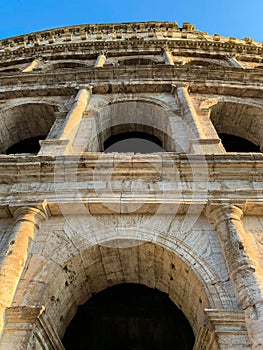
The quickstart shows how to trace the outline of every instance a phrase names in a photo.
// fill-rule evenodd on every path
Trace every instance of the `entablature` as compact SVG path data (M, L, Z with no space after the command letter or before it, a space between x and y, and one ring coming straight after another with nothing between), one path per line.
M111 208L124 208L129 211L133 206L140 209L145 214L160 210L166 213L172 213L175 207L180 206L180 212L191 206L205 206L208 201L245 203L246 211L250 214L261 212L263 208L261 197L263 193L263 162L262 155L257 154L231 155L195 155L164 153L147 155L90 153L71 156L46 157L48 156L0 156L0 185L1 195L0 206L4 208L10 206L29 205L46 200L51 206L50 210L55 212L55 208L66 205L72 211L74 206L90 206L92 211L100 213L110 213Z

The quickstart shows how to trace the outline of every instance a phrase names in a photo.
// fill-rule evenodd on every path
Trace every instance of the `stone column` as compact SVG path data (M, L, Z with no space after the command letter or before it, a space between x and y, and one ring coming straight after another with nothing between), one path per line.
M164 60L165 64L170 65L174 65L173 57L171 53L168 49L165 49L163 54L164 58Z
M106 59L106 57L104 53L102 51L102 54L101 52L99 56L98 56L96 61L94 67L99 68L99 67L103 67L105 63Z
M15 221L12 232L9 239L8 248L3 259L0 272L0 289L1 293L0 316L0 334L2 333L5 320L5 309L10 306L14 297L19 281L27 260L32 241L34 240L35 234L39 227L41 222L45 220L47 217L42 205L42 209L34 207L20 207L15 210L13 216L14 214Z
M86 88L81 88L76 96L73 104L57 136L57 139L47 139L40 142L41 148L39 154L42 155L56 155L69 154L73 153L72 146L73 141L75 136L77 132L85 110L90 100L92 93L92 87L90 86Z
M33 71L33 69L37 67L37 65L38 67L40 63L39 60L33 60L26 68L21 71L24 73Z
M68 114L65 121L61 131L61 134L59 135L59 139L63 140L68 139L72 139L72 137L76 135L75 134L79 125L89 100L91 96L92 88L93 87L87 87L89 88L84 88L80 89Z
M229 62L230 62L232 66L239 68L244 68L240 62L233 56L228 56L227 58Z
M239 307L245 311L246 323L249 337L252 345L252 349L263 350L263 278L262 269L254 254L254 250L243 227L242 220L243 211L238 207L233 205L222 205L215 208L210 208L209 218L214 225L219 235L223 251L228 267L230 276L234 286Z
M189 86L187 85L178 85L176 91L179 104L181 107L184 117L184 118L188 125L191 129L196 137L200 139L205 138L205 135L203 131L198 117L193 104L189 95L188 90Z
M177 100L182 112L182 116L188 129L185 133L189 135L190 150L188 151L191 153L204 154L209 154L222 153L222 149L220 146L220 138L215 139L207 138L204 132L198 116L188 91L189 86L186 84L181 84L183 85L172 86L172 93L176 93Z

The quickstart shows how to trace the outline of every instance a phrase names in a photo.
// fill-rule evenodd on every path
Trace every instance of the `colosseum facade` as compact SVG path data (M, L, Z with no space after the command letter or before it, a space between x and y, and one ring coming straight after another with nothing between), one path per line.
M48 30L6 39L0 41L0 228L0 320L0 350L124 349L137 350L158 349L218 350L263 349L263 158L263 45L250 38L239 39L201 32L190 23L148 22L141 23L82 25Z

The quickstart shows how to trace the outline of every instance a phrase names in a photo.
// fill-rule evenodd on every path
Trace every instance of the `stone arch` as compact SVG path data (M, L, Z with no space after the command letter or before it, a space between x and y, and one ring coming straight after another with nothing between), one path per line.
M172 111L171 107L166 101L159 99L156 97L145 96L141 96L131 95L132 96L125 97L119 96L111 99L111 101L107 103L109 104L113 104L121 102L134 101L146 102L151 103L157 106L161 107L167 111Z
M62 338L67 327L77 311L77 307L87 301L92 295L112 286L124 283L134 283L141 284L168 294L170 299L182 310L190 324L196 337L202 328L206 318L204 309L233 309L232 300L219 282L218 277L212 270L207 263L198 257L185 245L174 240L170 240L160 237L158 242L141 241L130 238L124 240L121 236L116 241L116 233L112 233L112 237L106 242L102 240L96 244L87 245L78 250L73 252L70 246L58 247L57 252L62 260L56 263L56 258L54 254L51 259L36 257L40 261L39 270L32 273L31 268L35 269L36 264L34 258L30 264L18 290L17 297L14 304L20 303L28 305L44 305L46 309L46 315L52 323L53 327L58 334ZM23 283L28 277L31 281L24 293ZM23 295L23 301L19 301L20 289ZM64 253L71 251L70 256Z
M81 68L85 69L89 66L85 63L71 60L69 61L63 61L48 63L45 64L42 69L45 73L46 72L57 70L61 70L61 71L69 69L77 69Z
M94 105L89 114L93 116L93 126L89 136L89 143L85 151L104 151L103 147L104 143L110 136L131 131L148 133L161 141L162 147L165 151L175 151L175 143L172 136L172 132L170 120L171 114L175 115L166 104L162 103L155 99L130 97L124 98L117 98L102 105L100 104L98 108Z
M210 118L218 134L219 133L225 133L231 135L237 136L249 141L255 145L262 148L263 142L263 117L262 119L263 112L263 108L259 106L251 105L251 104L228 101L220 101L211 108Z
M227 62L223 60L222 61L209 59L189 59L191 60L187 60L184 64L185 67L194 67L192 68L199 67L203 67L211 69L219 69L223 67L229 67L229 64L225 63Z
M138 66L145 65L154 65L157 63L155 59L151 57L145 57L137 56L135 57L128 57L122 58L118 60L118 64L122 66L135 66L140 65Z
M8 67L10 68L5 68L0 70L0 73L18 73L22 70L20 68L16 67Z
M48 133L55 120L55 112L58 111L58 106L53 104L41 103L23 103L25 104L20 104L7 109L0 112L1 129L0 132L0 149L3 154L12 146L24 140L40 136L46 136Z

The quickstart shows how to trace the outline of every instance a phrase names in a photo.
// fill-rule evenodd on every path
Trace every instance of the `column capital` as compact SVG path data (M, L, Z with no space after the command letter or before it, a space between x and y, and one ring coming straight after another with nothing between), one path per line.
M225 348L232 349L238 349L242 346L242 349L250 349L250 344L247 331L244 311L238 310L227 310L209 309L205 309L205 312L209 321L210 327L214 330L214 334L217 339L219 346L223 343L225 346Z
M80 85L77 87L76 88L77 91L86 90L91 93L92 93L93 85L89 84L85 85Z
M94 66L94 67L98 68L96 67L103 67L106 60L106 52L104 51L102 51L98 54L97 59Z
M162 49L164 58L164 63L168 65L174 66L173 55L171 51L170 51L168 47Z
M172 93L176 93L177 89L180 88L181 88L187 91L188 92L189 92L190 86L190 84L186 82L179 82L175 84L171 84L172 89Z
M49 209L45 200L44 202L40 203L42 204L31 206L13 206L9 208L14 218L16 223L20 221L27 221L31 222L39 228L40 224L47 219L50 215Z
M161 48L161 52L164 53L166 51L170 51L168 43L166 42Z
M100 52L99 50L99 55L102 55L106 57L107 53L107 50L101 50Z
M7 307L5 315L6 323L1 342L0 349L26 349L29 343L30 343L35 350L35 339L41 339L42 346L46 349L52 349L63 350L64 348L60 338L57 333L52 324L45 313L45 306L17 306Z
M204 310L210 322L211 322L215 325L224 325L230 326L234 328L238 326L244 327L243 328L243 330L246 326L245 319L245 315L243 310L234 310L214 309L206 309Z
M231 220L232 219L236 220L241 221L243 217L243 211L245 206L245 202L243 203L231 203L217 202L209 201L207 205L206 212L206 214L210 222L215 224L215 226L216 226L225 221Z
M17 323L35 323L36 319L41 316L44 311L45 311L45 307L43 306L38 307L36 306L13 306L11 307L7 307L6 310L5 314L6 318L6 322L9 327L8 328Z
M170 46L166 45L165 46L161 48L161 53L164 54L167 52L167 53L172 54L172 52L169 47Z
M80 102L86 104L87 102L87 100L91 91L88 87L89 86L81 86L76 90L78 91L75 97L74 102L79 104Z

